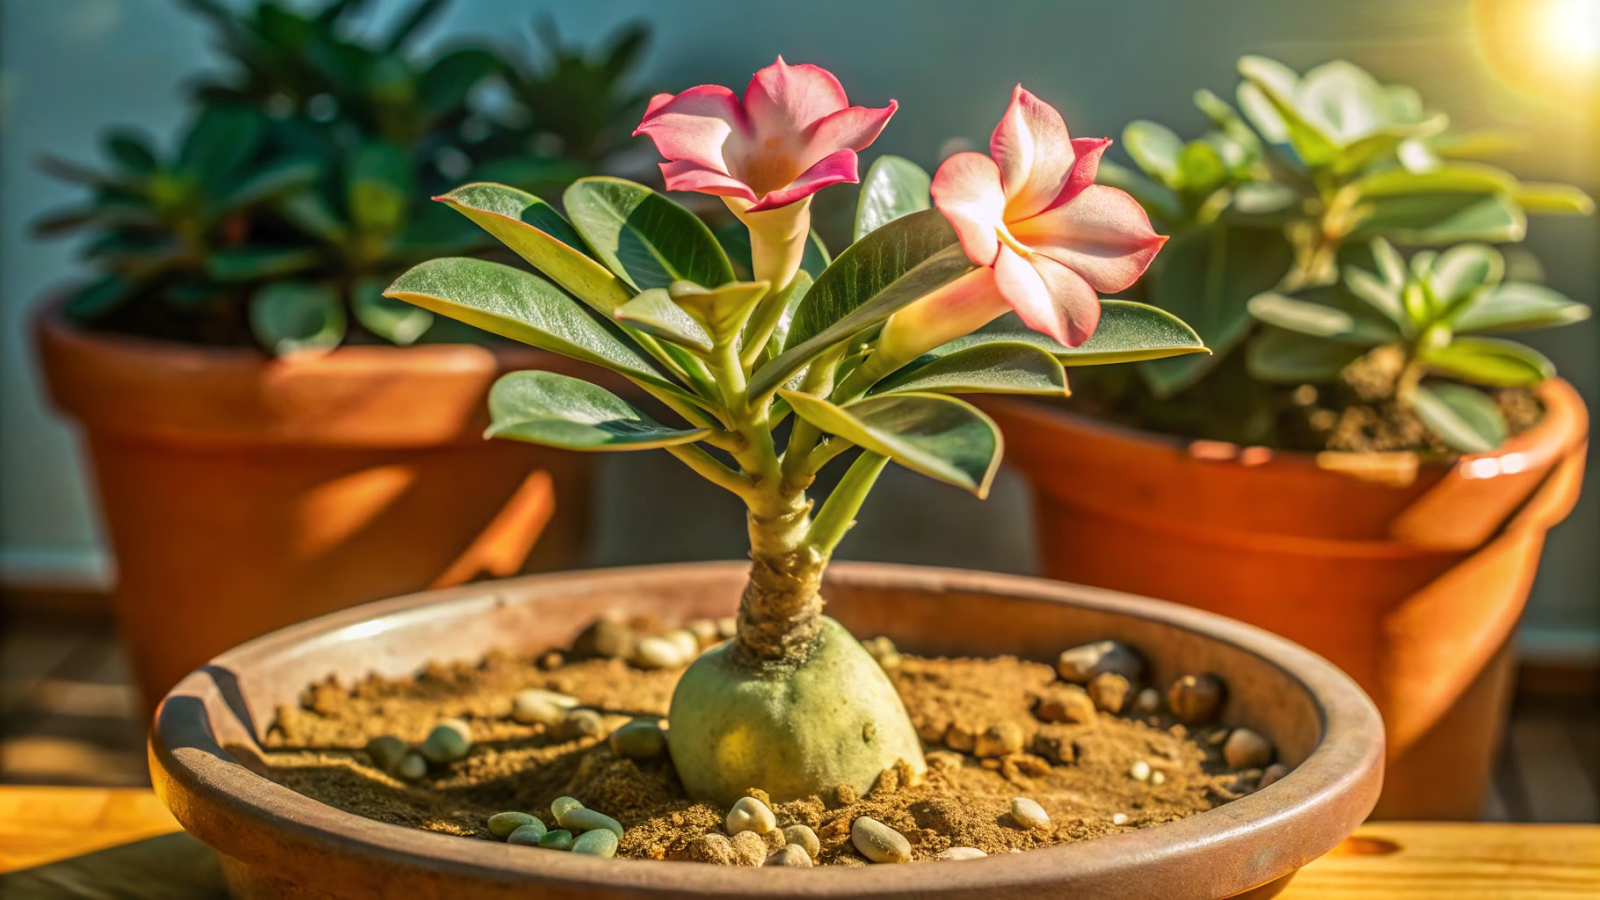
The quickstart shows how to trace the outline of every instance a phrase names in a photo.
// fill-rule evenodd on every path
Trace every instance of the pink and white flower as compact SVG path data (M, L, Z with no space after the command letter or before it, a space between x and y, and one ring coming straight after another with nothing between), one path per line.
M1155 233L1143 208L1124 191L1094 183L1100 158L1111 142L1108 138L1072 139L1059 112L1018 85L1006 113L991 136L989 156L974 152L956 153L939 166L932 183L933 202L954 228L967 258L980 267L895 314L886 326L878 351L908 358L975 329L1011 309L1026 325L1068 346L1079 346L1095 332L1100 316L1099 294L1124 290L1139 279L1167 238Z

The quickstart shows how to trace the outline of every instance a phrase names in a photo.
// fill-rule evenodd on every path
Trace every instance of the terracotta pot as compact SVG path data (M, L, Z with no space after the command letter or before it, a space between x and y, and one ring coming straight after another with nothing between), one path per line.
M1414 454L1299 454L1136 432L1039 404L1011 401L985 403L1006 434L1007 459L1032 480L1042 569L1052 577L1171 600L1256 624L1325 656L1356 679L1382 710L1389 738L1386 789L1376 814L1388 818L1475 818L1480 815L1509 700L1512 634L1534 577L1546 531L1570 513L1580 489L1586 451L1587 415L1581 399L1565 381L1553 380L1539 389L1547 414L1537 426L1496 451L1445 464L1419 464Z
M151 705L188 672L230 646L288 624L395 593L571 564L586 528L590 470L588 457L484 438L486 389L506 370L576 365L531 349L454 345L344 347L315 360L272 361L249 349L205 347L85 331L66 322L57 304L48 304L35 323L43 369L55 405L78 420L95 476L103 521L116 561L115 610L138 684Z
M837 564L824 584L830 613L857 634L885 634L911 652L947 655L1015 654L1050 661L1065 647L1092 639L1119 638L1147 651L1157 683L1187 672L1215 671L1231 685L1224 719L1268 734L1294 771L1261 792L1178 822L1087 842L975 861L805 870L739 869L689 863L601 860L438 834L376 822L323 805L255 774L229 753L256 754L278 704L297 703L306 684L332 675L349 684L371 672L401 677L434 660L475 660L493 648L528 654L566 644L600 613L655 614L666 620L733 613L749 564L703 563L540 576L400 598L295 626L229 651L186 679L162 702L149 747L155 789L187 830L217 850L235 897L372 898L679 898L718 897L949 898L1216 898L1277 893L1296 869L1334 847L1366 817L1380 789L1384 737L1376 709L1347 676L1298 647L1257 629L1184 607L1038 579L880 564Z

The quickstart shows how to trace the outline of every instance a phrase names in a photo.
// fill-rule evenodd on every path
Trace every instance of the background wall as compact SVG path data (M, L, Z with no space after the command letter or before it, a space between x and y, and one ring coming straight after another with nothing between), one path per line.
M706 81L738 86L776 55L823 64L838 73L856 102L877 106L894 96L903 108L873 151L899 153L929 164L950 137L983 141L1017 80L1062 108L1076 135L1116 135L1131 118L1148 116L1189 132L1203 125L1189 98L1198 86L1231 94L1234 58L1245 53L1267 53L1300 68L1337 56L1349 57L1386 79L1412 83L1460 124L1521 130L1530 146L1509 163L1527 178L1576 182L1600 196L1596 110L1563 110L1513 93L1481 57L1471 31L1470 0L1324 0L1317 4L1262 0L993 0L980 4L907 0L810 0L802 4L759 4L741 0L518 0L458 0L434 31L436 41L467 33L532 48L528 26L537 14L553 15L567 37L593 43L620 21L643 17L657 28L645 80L672 89ZM31 240L26 227L40 212L72 197L71 189L34 174L30 161L40 150L91 159L97 134L109 123L132 123L165 135L182 121L178 87L184 78L214 61L201 28L169 0L0 0L0 547L0 580L79 585L106 581L108 573L71 431L42 404L28 328L28 312L43 293L75 272L71 246ZM1028 504L1020 481L1005 478L987 504L892 468L842 555L1019 571L1031 569ZM699 484L664 453L608 457L595 563L738 556L743 526L728 497ZM1537 648L1560 655L1595 652L1600 640L1600 466L1592 464L1586 497L1570 521L1553 533L1524 635ZM1592 305L1600 294L1600 224L1593 219L1536 220L1529 245L1544 260L1552 286ZM1600 332L1593 321L1533 338L1592 404L1600 394ZM380 20L410 4L380 0L372 4Z

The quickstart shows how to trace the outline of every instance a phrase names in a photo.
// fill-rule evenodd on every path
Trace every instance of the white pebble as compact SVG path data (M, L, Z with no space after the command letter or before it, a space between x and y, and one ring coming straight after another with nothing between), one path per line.
M725 821L725 829L730 836L749 831L762 836L777 829L776 816L770 808L760 800L753 797L744 797L737 801L727 814Z
M1129 816L1124 813L1115 813L1111 820L1113 825L1121 826L1127 824L1129 821Z
M911 861L911 849L909 841L903 835L878 820L864 816L854 819L851 828L852 843L858 851L874 863L904 863Z
M1147 687L1141 690L1137 695L1135 701L1135 709L1139 712L1145 714L1153 714L1159 711L1161 703L1161 694L1156 689Z
M788 844L769 855L763 865L768 866L799 867L810 867L814 865L812 858L803 847L793 844Z
M737 618L731 616L716 619L717 632L720 637L724 639L730 639L736 636L737 632Z
M1160 785L1165 783L1166 779L1165 773L1159 770L1156 770L1151 773L1149 781L1151 785Z
M537 689L526 689L515 694L512 701L512 718L520 724L542 724L548 726L558 725L567 717L569 710L578 704L575 698L553 692Z
M960 846L953 846L937 854L934 859L941 860L962 860L982 858L988 855L979 848Z
M1144 760L1137 760L1131 766L1129 770L1129 776L1138 781L1148 781L1151 777L1152 773L1152 769L1148 762Z
M1043 808L1034 800L1024 797L1015 797L1010 802L1010 811L1013 819L1026 828L1045 829L1050 827L1050 818Z
M635 651L634 661L643 668L652 669L661 669L674 668L684 664L693 655L684 653L683 649L677 642L664 637L652 636L640 640Z
M700 653L701 645L695 633L687 629L678 629L666 633L663 637L674 644L680 652L681 656L684 660L692 659Z

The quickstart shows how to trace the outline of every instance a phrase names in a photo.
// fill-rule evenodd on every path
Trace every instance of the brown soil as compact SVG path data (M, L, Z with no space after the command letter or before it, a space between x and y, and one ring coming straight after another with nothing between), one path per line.
M300 706L280 708L263 758L242 747L233 751L271 779L332 806L381 821L488 840L487 817L515 809L550 819L549 804L565 794L618 819L627 829L617 855L630 858L693 858L695 837L721 831L726 810L686 799L668 759L640 763L614 754L602 736L565 740L558 730L510 720L511 694L529 686L569 693L604 715L606 732L638 716L664 716L680 670L645 671L613 658L569 662L549 653L540 661L496 655L475 665L433 666L406 680L369 679L353 687L328 682L310 686ZM1050 666L1009 657L986 659L928 659L890 654L884 662L927 744L929 775L917 784L905 767L885 772L868 796L842 786L819 796L775 806L780 825L808 824L821 839L820 863L864 865L850 841L850 825L857 816L873 816L905 834L919 860L952 846L972 846L992 854L1075 841L1181 819L1234 799L1253 788L1261 772L1229 772L1220 759L1221 728L1205 731L1197 738L1164 714L1130 717L1099 713L1087 724L1043 723L1030 712L1041 695L1063 689ZM362 748L370 738L389 733L415 743L444 717L464 717L470 724L475 745L466 760L434 769L418 783L401 783L378 769ZM1017 795L1036 799L1052 817L1050 830L1027 830L1011 819L1008 804ZM987 732L1023 749L984 759L944 747ZM1129 775L1139 759L1160 775L1146 783ZM782 844L776 832L767 838L769 852Z

